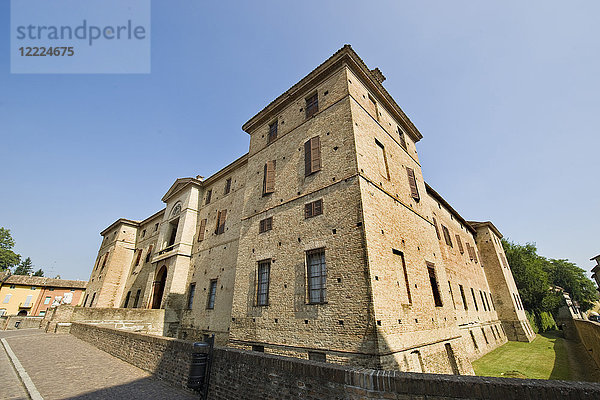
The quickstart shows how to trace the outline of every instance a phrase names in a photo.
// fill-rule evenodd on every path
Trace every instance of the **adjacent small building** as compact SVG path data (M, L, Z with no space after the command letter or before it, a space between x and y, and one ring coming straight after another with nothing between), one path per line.
M32 316L45 316L46 310L54 304L66 304L79 305L83 297L88 281L58 279L43 277L20 275L11 275L5 274L4 277L0 277L0 316L7 315Z
M595 281L598 286L598 290L600 293L600 255L598 255L590 259L592 261L596 261L596 265L592 269L592 277Z

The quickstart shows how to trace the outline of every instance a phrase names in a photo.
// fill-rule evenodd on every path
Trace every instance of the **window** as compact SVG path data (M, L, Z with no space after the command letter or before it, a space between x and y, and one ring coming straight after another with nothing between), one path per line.
M492 308L490 309L495 310L495 306L493 300L492 294L490 292L489 295L489 299L491 303Z
M264 352L264 346L262 345L252 345L252 351L259 352L265 353Z
M228 178L226 181L225 187L224 190L224 194L228 194L231 190L231 178Z
M476 311L478 311L478 306L477 302L473 288L470 288L474 304Z
M12 296L12 294L7 294L4 299L3 302L4 304L9 303L10 300Z
M50 291L54 291L56 289L52 288L47 289Z
M28 295L26 298L25 302L23 303L23 307L29 307L31 303L31 301L33 297L33 295Z
M217 280L215 279L210 281L209 291L208 296L206 309L214 309L217 285Z
M379 173L386 179L390 178L389 172L384 145L377 140L376 138L375 140L377 153L377 157Z
M211 200L212 194L212 190L208 190L206 195L206 199L205 204L209 204Z
M310 361L325 362L326 362L326 354L321 352L315 352L309 351L308 353L308 357Z
M276 139L277 138L278 130L278 119L271 124L269 126L269 130L268 139L267 143L269 143Z
M108 257L110 252L107 252L105 255L104 260L102 264L101 271L103 270L106 264L107 260Z
M144 229L142 232L141 237L144 238L146 234L146 230Z
M84 307L86 306L89 294L86 294L83 304L83 308ZM46 302L45 304L47 304Z
M304 145L305 155L305 176L308 176L320 170L321 168L321 157L320 140L319 136L316 136L307 141Z
M137 308L138 306L141 293L141 289L138 289L136 293L136 295L134 301L133 308Z
M474 336L473 332L471 331L469 331L474 347L475 350L478 350L478 345Z
M369 94L368 95L369 100L371 103L373 112L374 112L376 121L379 121L379 118L378 105L375 99Z
M442 300L439 289L436 276L434 264L429 262L426 262L430 282L435 305L437 307L442 307L443 305Z
M464 249L462 243L462 242L459 235L457 234L455 234L456 241L458 245L459 250L461 254L464 254Z
M402 268L404 276L405 285L406 287L408 304L412 304L412 300L410 288L405 260L403 252L400 251L395 249L392 249L393 254L400 256L400 263L402 264Z
M31 289L32 290L37 290L37 287L36 286L32 286Z
M52 297L49 296L45 297L44 304L45 305L46 305L50 304L51 298ZM86 299L87 301L87 296Z
M415 201L419 201L420 199L414 171L413 169L406 167L409 185L411 192L411 196Z
M16 286L14 285L10 285L10 289L15 289Z
M203 241L204 239L206 227L207 219L202 219L200 223L200 225L198 235L198 242Z
M226 217L227 210L222 210L218 212L216 225L215 230L215 234L220 234L224 233L225 229L225 225Z
M40 311L38 315L41 316L45 316L46 312L47 311ZM1 316L1 312L0 314Z
M456 305L454 300L452 288L451 283L452 282L448 281L449 293L450 293L451 299L454 309L456 309Z
M179 218L178 218L170 222L169 223L169 227L170 231L169 238L167 245L167 247L173 246L175 244L177 233L179 221Z
M267 260L261 261L258 264L258 272L257 291L256 302L257 306L264 306L268 305L269 285L270 277L270 273L271 259Z
M406 151L407 147L407 146L404 133L400 127L398 126L397 125L397 130L399 138L400 144Z
M259 226L259 233L262 233L268 231L272 229L272 217L270 217L260 221Z
M196 283L191 283L189 289L187 307L187 309L192 309L193 302L195 293L196 285Z
M486 334L483 327L482 326L481 331L482 333L485 341L487 345L488 343L489 345L489 342Z
M479 291L481 300L483 309L485 310L483 311L487 311L487 307L484 299L483 293L480 289Z
M446 244L451 247L453 247L453 246L448 228L443 225L442 226L442 230Z
M96 295L96 293L93 293L93 295L90 303L90 307L92 306Z
M463 286L459 284L459 288L463 304L463 306L464 310L468 310L468 306Z
M325 252L323 248L310 251L307 252L307 266L308 288L308 299L310 304L323 303L326 301L326 275Z
M0 309L0 317L4 315L6 313L6 309Z
M159 225L159 223L155 223L154 230L155 232L158 231Z
M320 215L323 213L322 199L320 199L307 204L305 204L305 219L306 219Z
M263 196L274 192L275 182L275 173L276 161L272 160L267 162L264 166L263 187Z
M128 291L126 296L123 308L127 308L128 306L131 294L131 291Z
M307 119L311 117L318 112L318 93L314 93L314 94L307 98L306 99L306 111L305 109Z
M142 249L138 249L140 250L137 250L137 254L135 264L135 266L138 266L139 265L142 253Z
M145 261L146 263L150 262L151 257L153 249L153 245L150 245L146 256Z

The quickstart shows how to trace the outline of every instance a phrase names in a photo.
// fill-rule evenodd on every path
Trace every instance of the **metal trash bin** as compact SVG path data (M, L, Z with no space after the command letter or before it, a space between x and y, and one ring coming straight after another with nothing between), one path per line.
M195 390L201 390L203 387L206 379L207 369L209 357L210 343L200 342L195 342L193 345L193 349L191 361L188 383L187 387Z

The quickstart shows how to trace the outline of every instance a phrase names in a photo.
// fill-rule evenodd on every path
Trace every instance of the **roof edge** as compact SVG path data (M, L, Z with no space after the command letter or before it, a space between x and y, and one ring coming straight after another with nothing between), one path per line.
M499 238L503 238L503 236L500 232L491 221L482 221L484 222L476 221L468 221L469 224L475 229L476 229L481 226L488 226Z
M102 231L101 230L100 235L104 236L104 234L108 232L107 231L111 230L119 224L123 224L131 226L138 227L140 223L139 221L132 220L125 218L120 218L114 222Z
M475 234L476 230L471 226L469 222L464 219L441 195L436 191L426 182L425 183L427 193L444 205L450 212L454 214L463 225L473 233Z

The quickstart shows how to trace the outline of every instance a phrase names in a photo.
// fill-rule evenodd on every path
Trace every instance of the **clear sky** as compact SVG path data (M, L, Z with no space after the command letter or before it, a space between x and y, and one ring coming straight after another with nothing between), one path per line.
M49 275L72 279L88 279L101 241L98 233L119 217L143 219L164 206L160 200L177 177L212 174L247 151L248 135L241 130L242 124L346 43L351 44L370 68L379 67L388 79L383 84L425 137L417 145L426 180L468 220L491 220L511 241L537 243L540 254L554 258L569 258L587 271L593 266L589 258L600 253L598 228L600 205L598 120L600 116L600 2L596 1L368 1L229 1L152 0L151 74L29 75L10 74L9 41L9 1L0 1L0 149L2 180L0 187L0 225L10 229L19 253L30 258Z

